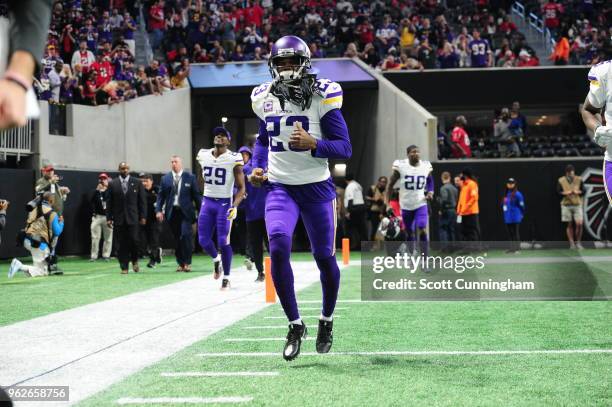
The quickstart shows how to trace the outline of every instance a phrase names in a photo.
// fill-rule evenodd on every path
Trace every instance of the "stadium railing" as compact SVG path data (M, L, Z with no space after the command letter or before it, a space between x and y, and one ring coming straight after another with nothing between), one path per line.
M529 25L529 27L533 29L541 35L544 42L544 44L548 44L549 51L553 52L555 45L555 41L549 29L545 27L544 23L542 18L532 12L526 15L526 10L524 5L517 1L512 4L511 9L512 13L519 17Z
M6 161L7 156L16 156L19 162L23 156L28 156L32 154L32 139L33 131L32 120L28 120L27 124L22 127L9 129L0 131L0 153Z

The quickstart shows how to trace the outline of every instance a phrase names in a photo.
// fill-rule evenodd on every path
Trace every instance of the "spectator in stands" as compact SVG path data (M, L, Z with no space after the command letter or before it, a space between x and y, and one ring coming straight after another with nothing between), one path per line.
M548 28L554 37L560 25L560 18L563 11L563 6L555 1L557 0L550 0L542 6L542 10L544 17L544 24L546 28Z
M367 43L364 48L363 52L358 56L361 60L373 68L377 67L380 62L380 58L374 47L373 43Z
M494 138L498 145L498 150L501 156L507 158L520 156L520 150L517 143L518 139L517 135L513 134L510 128L511 121L509 108L502 108L500 116L494 123Z
M67 24L62 30L60 41L61 46L60 49L61 56L64 61L68 61L72 59L73 54L77 47L77 41L72 24Z
M502 207L505 224L508 232L509 240L511 243L507 253L517 253L520 249L520 235L519 233L520 225L523 219L525 210L525 203L522 193L518 190L516 180L513 178L509 178L506 183L505 196L504 194Z
M385 191L387 186L388 180L386 176L381 176L375 185L371 185L365 196L368 209L368 216L371 227L370 239L375 241L375 236L382 216L386 213L385 198Z
M108 225L106 215L108 196L108 184L110 177L105 173L100 173L98 179L98 183L92 195L91 201L92 209L92 217L90 229L91 233L91 244L90 261L97 261L100 248L100 239L103 238L102 259L106 261L110 259L112 247L113 231Z
M409 54L412 48L416 42L416 36L417 30L415 26L408 18L401 19L401 24L399 28L399 44L401 52Z
M481 235L479 221L479 190L478 185L470 169L466 167L461 174L461 185L457 207L457 217L456 222L461 225L461 230L462 240L468 242L475 242L480 240ZM478 246L473 244L468 244L464 247L468 251L476 250Z
M159 48L162 42L163 36L166 29L166 21L164 15L164 7L165 3L164 0L157 0L149 10L149 28L151 37L151 46L154 52Z
M424 69L436 69L436 55L433 47L431 46L427 37L423 37L418 49L418 58L419 62L423 65Z
M540 64L539 59L535 56L531 55L528 51L524 50L521 50L519 54L519 60L516 65L518 67L528 67L539 66Z
M399 70L401 67L399 63L396 60L393 54L388 54L381 66L382 71L395 70Z
M443 46L438 50L438 62L441 69L455 68L459 68L459 56L454 47L448 40L444 40Z
M60 90L62 83L62 78L59 76L63 69L63 64L61 61L57 61L53 69L49 72L48 76L51 93L51 97L48 102L59 103L60 99Z
M561 221L566 224L566 235L572 249L583 249L581 242L583 227L583 198L585 191L584 184L580 176L575 175L575 170L573 165L570 164L566 166L565 175L558 179L557 191L562 196L561 203Z
M512 103L511 112L511 117L513 121L516 120L522 132L523 136L527 136L527 120L525 116L521 113L520 109L521 109L519 101L515 101Z
M55 196L52 192L48 191L42 194L41 203L34 208L28 215L23 244L24 248L31 253L33 265L28 267L22 263L16 258L12 260L9 270L8 277L12 279L18 271L23 271L26 276L31 277L47 276L49 273L47 258L51 255L50 246L52 241L57 239L62 233L64 226L63 217L57 214L53 209Z
M379 26L376 31L376 38L377 46L382 53L388 53L391 48L395 48L399 41L398 38L398 29L396 25L391 21L391 17L389 15L385 15L383 19L382 25Z
M446 250L450 249L450 245L445 242L452 242L456 240L455 229L457 213L456 212L458 196L458 189L451 182L451 174L445 170L441 175L442 186L440 188L440 193L438 197L439 209L439 241L444 243L441 250Z
M347 212L346 215L348 230L348 234L351 240L351 249L356 250L360 250L361 245L361 241L366 241L368 237L366 221L366 208L361 185L355 180L353 175L349 173L345 176L346 185L347 184L344 195L344 206Z
M569 61L569 56L570 48L569 41L567 37L567 32L564 32L559 38L555 46L554 50L549 59L553 61L555 65L567 65Z
M467 121L465 116L461 115L456 118L455 122L455 126L452 131L451 136L451 149L453 158L471 158L472 154L470 147L470 140L468 134L465 129L467 125Z
M358 57L359 55L356 45L356 44L351 42L351 43L348 44L346 50L344 54L344 57L351 58Z
M483 68L492 66L492 54L489 43L486 39L482 39L480 33L477 29L473 29L473 39L469 42L468 47L468 51L470 55L471 63L471 67L476 68Z
M414 58L411 58L406 55L408 54L403 53L400 55L399 68L399 69L404 70L416 70L423 71L424 67L422 63Z
M96 59L92 51L89 50L87 46L87 41L81 40L79 43L79 48L72 56L71 62L71 66L74 70L77 64L79 64L83 73L87 74L91 65L96 61Z
M136 48L135 44L134 33L137 29L136 24L129 12L126 11L123 16L122 22L120 27L123 40L127 45L131 55L135 58L136 56Z

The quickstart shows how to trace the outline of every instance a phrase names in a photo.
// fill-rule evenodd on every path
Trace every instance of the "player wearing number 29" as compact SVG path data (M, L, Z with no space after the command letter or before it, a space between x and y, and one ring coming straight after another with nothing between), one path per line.
M419 147L412 145L407 148L408 159L394 161L392 167L392 173L387 192L387 199L390 200L394 185L399 179L400 183L400 206L402 210L402 216L406 231L407 239L410 243L415 241L415 226L418 230L421 247L420 251L424 256L428 256L428 238L426 228L428 224L428 212L427 201L433 199L433 187L432 166L429 161L421 160Z
M298 356L302 339L306 337L307 330L299 314L294 288L294 278L289 259L293 234L297 220L301 216L309 237L312 253L319 269L323 295L323 305L319 323L316 348L319 353L328 353L332 344L332 318L339 288L340 274L335 255L336 212L335 203L336 194L328 167L328 158L349 159L352 152L347 126L341 113L343 94L340 85L327 79L318 79L311 73L310 52L306 43L296 36L284 36L273 45L269 62L269 67L273 80L256 87L251 94L253 111L259 119L259 134L254 148L253 169L248 179L255 186L265 183L268 189L265 212L265 220L269 239L273 281L281 303L290 323L283 356L288 361Z
M236 218L238 206L245 196L245 186L242 168L244 164L241 154L235 153L228 149L231 138L230 132L222 127L217 127L213 130L214 140L214 148L200 150L196 157L201 167L204 180L204 194L198 220L198 232L200 246L213 258L214 266L213 278L218 279L223 271L222 290L230 289L229 277L231 268L232 252L230 242L231 222ZM218 247L221 252L220 256L211 238L216 228L217 233ZM233 196L234 184L236 184L237 190Z
M604 161L604 184L607 195L610 202L612 205L612 60L608 60L600 63L592 67L588 74L588 79L590 83L590 88L582 109L582 117L586 127L594 132L594 141L600 146L606 150ZM602 112L605 106L605 119L606 125L602 125Z

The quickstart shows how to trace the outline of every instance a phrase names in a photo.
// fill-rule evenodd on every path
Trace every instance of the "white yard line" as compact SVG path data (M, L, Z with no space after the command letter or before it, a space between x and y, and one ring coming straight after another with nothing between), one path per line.
M280 373L277 371L238 371L234 372L166 372L159 374L163 377L263 377L278 376Z
M232 271L232 290L220 292L220 281L206 275L104 301L75 308L37 318L0 327L0 353L2 357L0 372L0 385L70 385L70 404L76 403L100 391L130 375L171 355L267 307L263 285L252 282L252 274L238 270ZM303 263L294 265L296 292L319 281L318 273L313 273L314 263ZM50 407L53 403L17 403L17 407L36 405Z
M322 308L320 307L298 307L300 311L321 311ZM343 310L348 310L348 308L346 307L335 307L334 311Z
M261 329L288 329L288 323L287 325L269 326L251 326L243 327L242 329L254 330Z
M507 355L553 354L612 354L612 349L559 349L557 350L492 350L470 351L385 351L363 352L331 352L327 354L321 354L313 352L302 352L299 356L323 356L327 357L332 356L484 356ZM196 356L203 357L280 357L280 352L222 352L220 353L200 353Z
M232 397L167 397L145 398L136 398L126 397L117 400L117 404L123 405L136 404L160 404L164 405L171 404L198 404L241 403L249 402L253 400L253 397L239 397L236 396Z

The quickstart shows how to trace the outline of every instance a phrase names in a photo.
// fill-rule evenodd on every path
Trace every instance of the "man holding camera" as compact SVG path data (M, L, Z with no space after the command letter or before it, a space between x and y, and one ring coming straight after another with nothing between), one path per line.
M60 186L59 183L62 179L54 172L54 168L52 165L48 165L42 168L43 176L36 181L35 192L38 195L45 192L51 192L54 196L52 207L53 211L57 213L57 215L63 217L63 212L64 202L70 192L69 188L64 186ZM55 250L57 246L59 235L57 235L50 243L50 248L49 271L62 273L58 271L57 262L57 257L55 254Z
M107 223L106 213L108 197L108 188L109 176L104 172L99 175L98 183L92 197L91 202L93 210L91 226L91 246L90 261L94 261L98 258L100 238L103 237L103 241L102 258L107 262L110 257L112 248L113 232Z
M48 191L43 193L41 197L37 198L35 207L29 212L26 227L18 239L23 245L32 254L33 265L29 266L23 265L20 261L15 258L12 262L9 269L8 277L11 278L19 271L23 271L28 277L48 276L48 265L47 258L50 254L50 243L61 234L64 226L63 217L58 215L53 209L55 195Z

